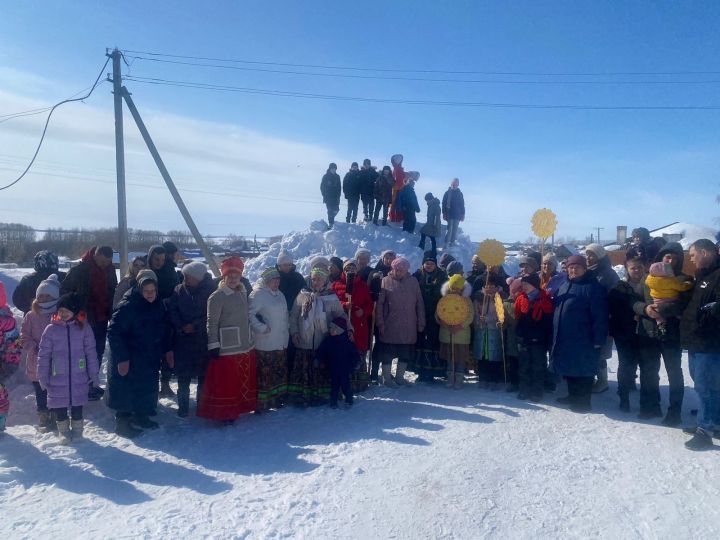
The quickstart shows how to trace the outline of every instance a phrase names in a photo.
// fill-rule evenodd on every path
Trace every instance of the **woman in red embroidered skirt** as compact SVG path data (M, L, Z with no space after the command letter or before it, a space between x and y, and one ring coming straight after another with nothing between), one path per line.
M231 257L222 262L221 271L223 278L218 290L211 295L208 301L208 348L210 352L211 360L207 370L197 416L232 423L240 414L255 411L257 406L256 369L255 352L252 347L249 322L247 294L241 280L244 263L239 257Z

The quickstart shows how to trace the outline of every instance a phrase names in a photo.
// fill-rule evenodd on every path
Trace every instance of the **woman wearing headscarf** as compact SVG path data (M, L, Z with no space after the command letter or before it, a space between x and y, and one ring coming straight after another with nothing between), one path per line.
M146 267L145 256L136 256L128 267L127 273L125 275L120 281L116 287L113 299L113 310L117 309L118 306L124 295L136 285L136 280L138 273Z
M330 324L335 317L344 317L344 312L337 296L328 283L329 273L326 266L316 266L311 271L308 285L298 294L290 314L290 332L296 351L293 369L289 380L288 397L290 402L298 406L319 405L329 402L330 390L329 367L315 361L315 352L328 333Z
M248 295L241 279L244 266L242 259L234 256L223 261L221 265L222 279L218 288L209 298L207 330L208 334L208 349L211 359L206 374L197 415L204 418L230 423L234 422L241 414L257 410L256 358L252 342L249 314Z
M422 333L426 325L424 303L418 282L409 272L410 262L402 256L393 260L391 273L382 279L382 286L376 306L376 324L381 345L380 356L382 367L383 381L386 386L393 387L405 384L404 374L408 364L415 357L415 347L418 333ZM391 365L394 358L398 358L395 380L391 373Z
M280 275L276 268L271 267L264 270L250 297L250 323L255 335L255 342L257 369L258 411L282 407L287 397L288 373L286 355L286 348L289 337L289 317L284 296L279 289Z

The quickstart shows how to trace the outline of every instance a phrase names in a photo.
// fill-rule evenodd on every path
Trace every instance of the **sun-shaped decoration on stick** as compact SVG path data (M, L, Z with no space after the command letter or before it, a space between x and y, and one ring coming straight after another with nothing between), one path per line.
M533 233L541 239L544 240L550 237L554 234L558 222L555 214L550 209L543 208L536 211L531 218L532 228Z
M458 325L466 321L470 314L471 310L470 303L465 301L462 297L456 294L449 294L439 300L437 307L437 314L439 319L445 324L451 326Z
M500 242L493 239L488 239L481 242L478 247L477 254L482 262L489 267L502 265L504 262L506 253L504 245Z

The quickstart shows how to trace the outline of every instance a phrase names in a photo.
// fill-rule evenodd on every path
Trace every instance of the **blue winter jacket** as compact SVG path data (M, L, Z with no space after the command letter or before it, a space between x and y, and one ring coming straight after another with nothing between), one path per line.
M551 353L551 359L554 371L562 376L581 377L589 377L596 375L601 347L605 344L608 334L609 315L608 310L607 294L604 287L600 284L592 273L588 272L580 278L568 281L561 286L554 299L553 343Z

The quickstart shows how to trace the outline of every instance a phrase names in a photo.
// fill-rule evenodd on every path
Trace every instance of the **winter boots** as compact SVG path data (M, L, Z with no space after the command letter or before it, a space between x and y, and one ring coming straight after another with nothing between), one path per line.
M38 432L42 434L47 433L56 429L53 414L48 410L38 411Z
M78 420L72 420L71 423L72 433L72 437L74 441L83 439L84 423L83 418Z
M141 434L143 430L133 427L130 422L131 418L132 417L123 415L124 416L116 416L116 426L115 433L120 436L131 439Z
M629 396L627 395L621 395L620 398L620 403L619 407L622 412L630 412L630 405Z
M607 367L603 369L600 369L597 375L597 379L593 385L592 389L592 393L603 393L609 389Z
M383 383L386 387L393 388L399 387L393 379L391 372L391 364L387 364L382 364L382 375Z
M178 416L185 419L189 414L189 405L190 391L189 387L184 387L178 386L177 398L178 406Z
M144 429L155 429L159 428L159 424L148 417L148 415L140 414L134 414L131 419L131 423L134 425Z
M409 383L405 380L404 375L407 367L407 363L403 362L398 362L396 372L395 381L398 386L408 385Z
M667 412L666 417L661 421L662 425L670 427L674 427L680 425L682 421L681 417L681 413L679 409L672 407L670 407Z
M159 397L168 398L175 397L175 393L170 386L169 380L161 380L161 384L159 393Z
M697 451L702 450L713 448L713 441L712 437L700 429L697 429L692 439L688 440L685 444L686 448Z
M70 419L59 421L57 423L59 443L63 445L69 445L71 442Z
M90 382L88 393L88 399L91 401L97 401L101 400L105 393L104 389L98 386L95 386Z

